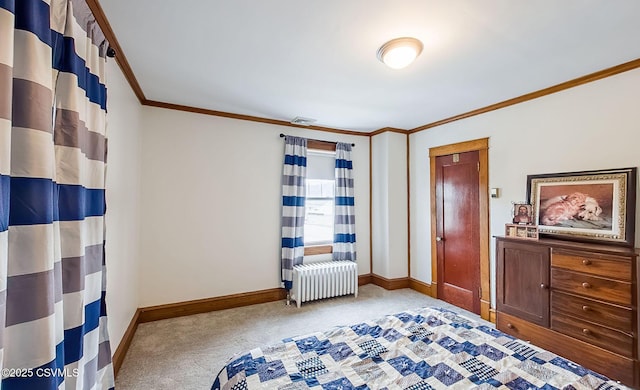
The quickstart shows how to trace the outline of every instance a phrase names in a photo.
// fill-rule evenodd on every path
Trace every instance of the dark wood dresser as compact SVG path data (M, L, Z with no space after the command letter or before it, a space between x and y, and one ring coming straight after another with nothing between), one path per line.
M638 310L640 267L637 250L613 245L590 244L551 239L529 240L505 237L496 237L497 281L497 328L504 332L537 345L629 386L640 388L640 314Z

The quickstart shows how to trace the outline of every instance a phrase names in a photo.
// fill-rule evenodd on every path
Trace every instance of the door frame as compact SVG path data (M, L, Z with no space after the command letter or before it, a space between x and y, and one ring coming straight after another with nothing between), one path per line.
M430 201L431 223L431 243L432 297L437 298L438 271L437 260L436 231L437 224L436 217L436 157L478 150L479 156L479 221L480 255L480 306L481 318L491 321L490 283L489 228L489 212L488 159L489 137L437 147L429 148L430 170Z

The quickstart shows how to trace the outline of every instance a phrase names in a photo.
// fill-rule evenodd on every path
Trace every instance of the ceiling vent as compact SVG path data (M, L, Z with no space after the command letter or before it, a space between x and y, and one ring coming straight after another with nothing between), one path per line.
M304 126L308 126L316 122L318 120L311 118L302 117L296 116L298 117L293 118L290 123L297 125Z

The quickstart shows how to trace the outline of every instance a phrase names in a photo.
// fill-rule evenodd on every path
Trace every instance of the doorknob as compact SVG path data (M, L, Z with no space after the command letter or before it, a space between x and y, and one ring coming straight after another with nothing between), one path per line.
M437 237L435 238L437 242L439 242L443 240L443 238L439 236L435 236Z

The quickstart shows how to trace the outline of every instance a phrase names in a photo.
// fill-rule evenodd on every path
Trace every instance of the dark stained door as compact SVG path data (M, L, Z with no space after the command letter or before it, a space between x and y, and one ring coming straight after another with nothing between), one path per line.
M480 215L479 204L479 151L460 153L436 157L436 212L437 280L437 290L438 298L475 313L480 314L480 256L479 219Z

